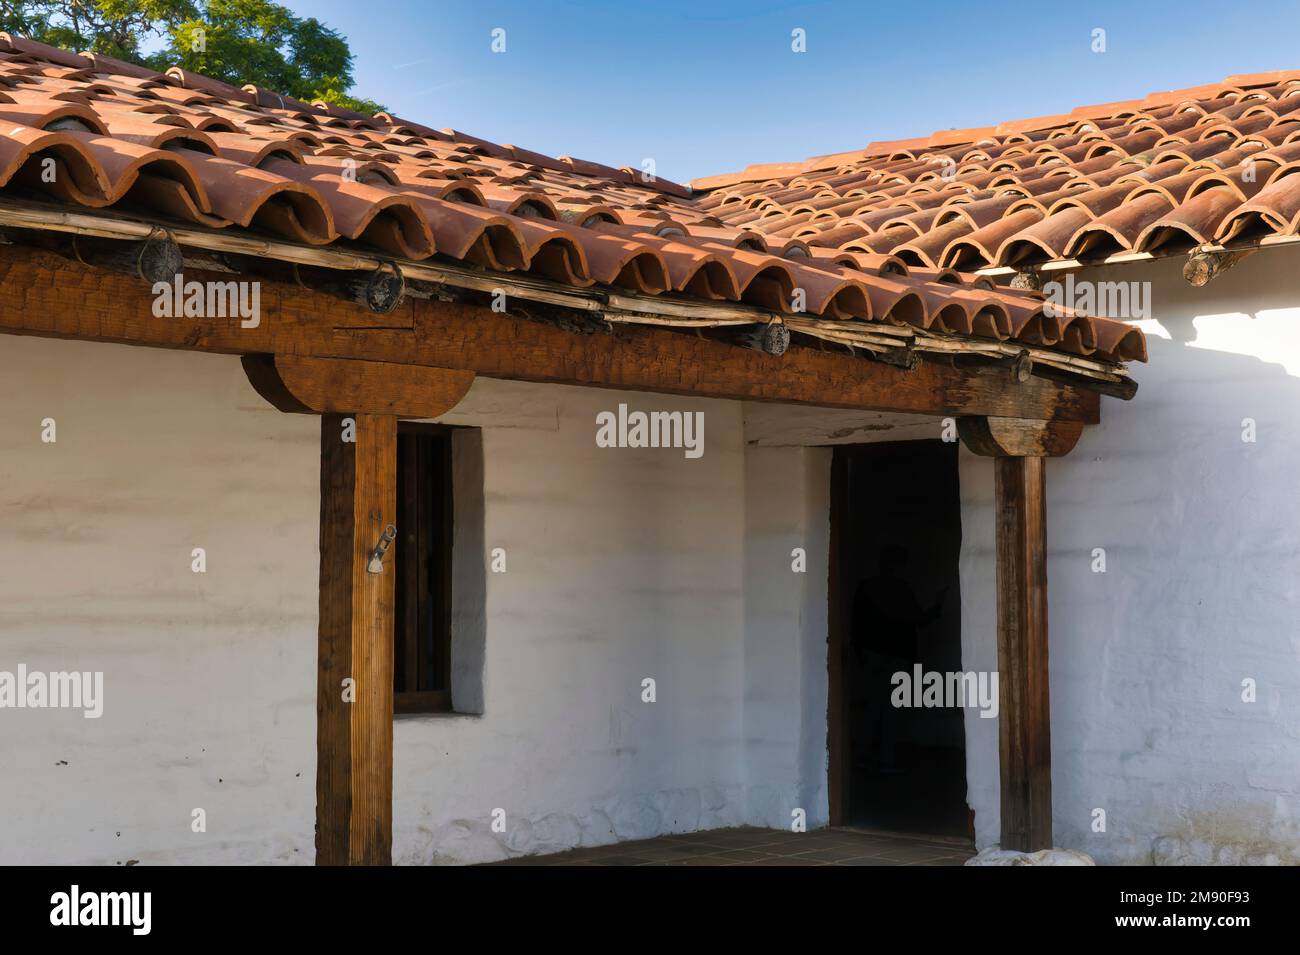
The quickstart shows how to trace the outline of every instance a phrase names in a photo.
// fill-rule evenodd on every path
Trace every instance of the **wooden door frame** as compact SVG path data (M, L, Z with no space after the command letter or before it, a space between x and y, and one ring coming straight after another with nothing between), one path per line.
M847 825L852 804L852 744L850 695L847 683L851 658L850 619L852 615L851 602L847 606L844 598L853 599L847 594L840 554L845 527L852 510L850 494L851 452L865 444L849 444L832 447L828 573L828 631L827 764L829 824L833 826ZM913 442L877 442L881 444L897 444Z
M846 681L845 659L848 649L842 597L843 592L842 565L840 554L848 497L849 457L837 447L832 452L828 573L828 690L827 704L828 745L828 789L829 823L832 827L846 825L848 808L851 804L851 772L846 772L847 755L846 748L849 744L849 708L846 702Z
M1073 422L983 417L957 418L961 442L974 454L993 458L997 613L995 627L999 674L999 717L1000 847L1028 852L1052 847L1050 687L1047 597L1046 459L1068 454L1080 439L1084 426ZM842 570L839 553L848 496L848 454L837 453L832 456L828 593L828 797L830 825L844 825L849 804L848 721L844 666L846 650Z

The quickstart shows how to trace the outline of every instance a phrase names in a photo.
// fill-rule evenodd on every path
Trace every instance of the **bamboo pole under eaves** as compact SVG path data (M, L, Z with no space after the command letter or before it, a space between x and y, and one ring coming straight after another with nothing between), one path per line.
M909 347L924 353L1006 357L1028 354L1035 363L1058 368L1077 376L1108 383L1128 380L1123 365L1054 351L1017 342L1000 342L943 335L917 328L874 321L828 319L804 315L782 315L743 304L710 302L602 288L569 286L528 275L495 273L451 263L384 258L341 248L308 246L231 229L212 231L177 225L163 225L115 215L68 211L34 203L0 197L0 227L140 242L165 232L180 246L205 252L259 257L334 270L371 272L397 266L406 279L489 293L500 292L520 299L598 314L610 322L700 329L784 322L792 331L882 354Z

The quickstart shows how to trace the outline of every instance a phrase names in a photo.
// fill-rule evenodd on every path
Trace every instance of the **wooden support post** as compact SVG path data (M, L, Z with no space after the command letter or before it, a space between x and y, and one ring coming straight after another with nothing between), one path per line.
M391 415L323 415L321 419L321 503L317 729L317 864L335 865L391 863L394 575L390 556L378 574L368 572L369 559L387 525L396 519L396 417Z
M1000 456L995 459L997 579L998 590L997 615L1000 715L1001 848L1028 852L1052 847L1052 829L1046 547L1045 458L1038 456Z

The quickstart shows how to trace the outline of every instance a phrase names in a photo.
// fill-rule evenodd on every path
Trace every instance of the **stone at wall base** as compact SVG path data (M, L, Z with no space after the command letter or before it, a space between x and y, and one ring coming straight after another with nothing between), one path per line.
M995 846L980 851L977 855L966 862L966 866L996 866L1019 865L1060 866L1095 866L1094 860L1086 854L1075 850L1055 848L1028 853L1011 850L1003 850Z

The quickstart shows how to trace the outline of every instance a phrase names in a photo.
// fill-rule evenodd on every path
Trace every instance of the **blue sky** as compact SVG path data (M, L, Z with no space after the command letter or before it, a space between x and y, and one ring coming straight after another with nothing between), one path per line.
M679 182L760 162L788 161L862 146L867 143L1068 110L1079 105L1132 98L1157 90L1197 85L1236 74L1300 67L1300 3L1133 0L1124 3L998 2L787 0L660 0L535 0L528 2L428 0L281 0L301 15L314 15L348 37L356 57L357 91L414 120L556 155L565 154L618 166L654 158L659 175ZM506 51L495 55L490 49L493 28L505 29ZM791 52L791 30L806 30L807 52ZM1092 53L1092 31L1106 30L1106 53Z

